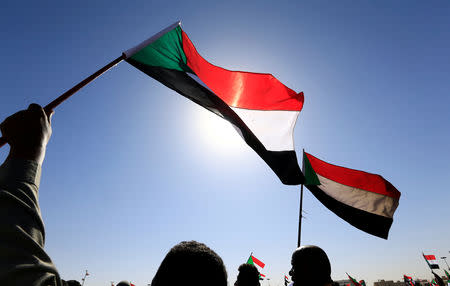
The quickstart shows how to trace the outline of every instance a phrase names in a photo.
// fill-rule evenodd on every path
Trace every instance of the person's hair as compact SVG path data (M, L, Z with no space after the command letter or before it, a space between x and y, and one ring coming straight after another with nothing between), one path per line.
M260 285L259 278L259 274L260 274L258 270L254 265L248 264L243 264L239 266L238 271L239 271L235 285L240 286L258 286Z
M307 245L299 248L294 251L291 262L295 278L294 285L324 285L332 282L331 275L331 266L328 258L324 250L317 246L311 245Z
M204 285L227 286L227 273L223 262L219 255L207 246L205 244L194 241L183 241L172 248L163 260L151 284L152 286L189 285L195 285L202 286Z

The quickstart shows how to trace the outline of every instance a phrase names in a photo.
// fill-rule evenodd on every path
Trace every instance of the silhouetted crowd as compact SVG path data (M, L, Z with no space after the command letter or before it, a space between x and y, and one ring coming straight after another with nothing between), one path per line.
M5 286L75 286L81 284L74 280L66 281L62 280L55 266L44 249L45 233L38 200L38 191L40 180L41 166L45 156L46 147L52 133L51 124L52 111L45 110L37 104L31 104L28 109L17 112L3 121L0 126L2 135L10 146L9 156L0 167L0 285ZM227 286L227 272L222 259L214 251L204 244L194 241L185 241L176 245L167 253L151 283L152 286L190 285L207 286ZM330 262L325 252L317 246L302 246L294 251L291 261L292 267L289 273L292 278L293 286L333 286ZM240 264L235 286L260 286L260 275L256 267L250 264ZM131 284L123 281L116 286Z

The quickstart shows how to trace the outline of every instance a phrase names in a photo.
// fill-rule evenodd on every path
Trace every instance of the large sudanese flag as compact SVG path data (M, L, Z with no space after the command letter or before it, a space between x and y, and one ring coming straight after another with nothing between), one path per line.
M267 163L284 184L295 185L303 183L304 178L298 165L297 158L294 147L293 132L297 118L303 106L304 97L302 92L298 93L284 85L271 74L227 70L209 63L199 54L191 41L181 27L180 22L176 22L135 47L124 52L125 60L135 67L173 90L230 122L249 146Z
M320 202L337 215L355 227L370 234L387 239L390 228L393 222L393 215L398 206L401 193L389 182L379 175L369 173L330 164L304 152L303 159L303 171L305 175L305 185Z

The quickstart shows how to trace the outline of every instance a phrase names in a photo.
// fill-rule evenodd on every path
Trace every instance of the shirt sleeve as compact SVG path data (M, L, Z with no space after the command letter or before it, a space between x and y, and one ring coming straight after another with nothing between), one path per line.
M41 173L41 168L39 164L33 161L14 159L7 159L4 164L0 166L0 279L2 285L60 286L62 283L56 268L47 254L44 250L45 232L38 201L38 191Z

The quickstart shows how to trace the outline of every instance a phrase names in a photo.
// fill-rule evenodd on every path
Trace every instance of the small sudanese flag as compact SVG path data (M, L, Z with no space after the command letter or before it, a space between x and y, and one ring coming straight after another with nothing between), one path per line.
M250 255L250 257L248 259L247 264L253 264L251 265L255 264L262 268L266 267L265 266L265 264L258 259L252 255Z
M423 254L423 256L425 260L430 268L431 269L439 269L439 266L436 260L436 259L435 255L427 255Z
M361 286L361 285L360 282L359 284L357 280L352 277L347 273L348 276L350 280L354 286Z

